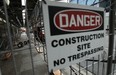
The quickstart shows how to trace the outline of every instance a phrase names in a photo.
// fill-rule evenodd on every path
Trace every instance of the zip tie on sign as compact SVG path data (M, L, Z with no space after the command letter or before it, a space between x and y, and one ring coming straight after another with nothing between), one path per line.
M41 0L45 3L43 4L47 4L48 3L44 0Z
M109 56L107 57L110 58L113 56L111 55Z
M114 34L110 33L109 35L115 35L115 32Z

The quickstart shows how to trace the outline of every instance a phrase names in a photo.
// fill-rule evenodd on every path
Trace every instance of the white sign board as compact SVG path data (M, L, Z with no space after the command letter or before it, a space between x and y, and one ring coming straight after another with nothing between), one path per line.
M82 61L87 59L88 58L95 56L102 53L104 49L105 38L104 15L104 9L102 8L88 6L84 6L73 4L62 3L54 2L49 2L48 0L47 4L43 4L43 8L44 22L45 27L46 45L47 49L48 63L49 71L55 70L67 67L71 65Z

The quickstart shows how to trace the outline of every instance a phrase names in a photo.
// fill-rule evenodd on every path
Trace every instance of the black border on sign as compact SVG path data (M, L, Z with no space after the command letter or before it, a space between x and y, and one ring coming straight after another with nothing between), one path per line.
M50 34L51 36L62 35L67 34L71 34L74 33L72 34L77 33L88 32L93 31L97 31L104 30L104 11L100 11L87 9L75 8L64 7L56 6L50 6L49 4L48 9L48 10L50 25L49 23L50 27ZM99 13L102 17L103 21L102 25L98 28L93 30L82 31L76 32L70 32L59 30L59 29L55 27L54 21L54 17L56 13L61 12L59 11L68 10L66 9L71 9L82 10L86 10L95 12Z

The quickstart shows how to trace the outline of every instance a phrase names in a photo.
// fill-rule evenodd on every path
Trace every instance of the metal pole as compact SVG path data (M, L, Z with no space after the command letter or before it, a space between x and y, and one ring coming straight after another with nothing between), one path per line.
M1 68L0 69L0 75L2 75Z
M81 75L81 71L80 73L81 69L81 64L80 66L81 63L79 61L79 75Z
M112 65L113 52L114 40L114 29L115 15L115 9L114 11L115 7L115 2L114 4L115 0L111 0L111 8L109 16L109 49L108 47L109 51L108 49L109 53L108 51L108 57L107 70L107 75L111 75Z
M88 61L86 59L86 75L88 75Z
M92 64L92 73L94 73L94 57L91 59L93 59Z
M26 16L27 28L27 33L29 40L29 47L31 59L32 69L32 75L35 75L34 65L33 60L33 55L32 51L31 42L30 33L29 35L30 31L29 26L30 25L28 19L27 4L27 0L26 0L26 4L25 8L26 12L25 14Z
M98 60L97 71L97 75L99 75L99 69L100 61L99 63L100 57L100 55L98 55Z
M113 71L113 75L114 75L116 66L116 63L114 63ZM115 53L114 60L116 60L116 40L115 43Z
M13 61L15 71L15 75L18 75L18 72L16 66L16 62L15 57L13 51L13 44L11 36L11 35L10 31L11 32L10 28L9 17L8 19L7 7L5 1L6 0L3 0L4 9L5 13L6 21L8 34L9 38L8 36L9 40L9 42L11 50Z
M79 4L79 0L77 0L77 4Z
M89 0L86 0L86 6L88 2L88 1Z
M16 18L17 20L20 25L21 26L22 26L21 22L19 20L17 16Z
M104 60L105 54L103 54L103 64L102 71L102 75L104 75L105 69L105 64Z

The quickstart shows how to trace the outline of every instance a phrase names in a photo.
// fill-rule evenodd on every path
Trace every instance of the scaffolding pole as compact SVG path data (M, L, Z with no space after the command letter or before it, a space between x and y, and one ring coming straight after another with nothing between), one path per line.
M108 53L108 57L107 70L107 75L111 75L112 67L113 51L114 45L114 31L115 17L115 0L111 0L111 8L109 16L109 46L108 50L109 48Z
M11 33L9 20L8 15L7 8L5 0L3 0L4 10L5 12L6 22L8 35L9 37L8 36L9 42L9 44L10 46L13 59L13 62L15 71L15 75L18 75L18 71L17 70L15 57L13 52L14 48L13 50L13 45Z
M29 24L30 25L28 18L28 13L27 6L27 2L26 0L26 4L25 8L26 12L25 11L26 20L27 24L26 22L27 26L26 25L27 29L27 33L29 41L29 47L31 59L32 72L32 75L35 75L34 63L33 56L32 48L31 43L30 30Z

